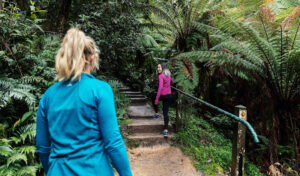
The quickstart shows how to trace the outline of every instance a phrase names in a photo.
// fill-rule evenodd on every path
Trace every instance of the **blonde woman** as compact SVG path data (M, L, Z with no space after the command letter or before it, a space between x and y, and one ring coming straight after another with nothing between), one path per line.
M108 84L95 78L91 73L98 68L98 50L93 39L86 36L83 32L76 28L71 28L66 34L56 57L56 64L57 78L59 82L50 87L41 98L37 114L36 145L45 172L50 176L57 176L62 175L69 176L73 175L104 176L113 176L114 174L111 164L112 163L121 176L132 176L125 146L118 127L112 89Z

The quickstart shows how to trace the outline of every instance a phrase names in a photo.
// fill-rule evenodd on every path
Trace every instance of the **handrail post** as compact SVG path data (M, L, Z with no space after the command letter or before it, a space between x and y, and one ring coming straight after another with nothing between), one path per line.
M231 172L231 176L243 176L244 172L245 145L246 131L246 127L242 123L238 122L236 126L236 132L234 133L232 145L232 161ZM246 122L247 118L247 111L245 106L239 105L237 106L235 106L235 111L238 117L244 119Z

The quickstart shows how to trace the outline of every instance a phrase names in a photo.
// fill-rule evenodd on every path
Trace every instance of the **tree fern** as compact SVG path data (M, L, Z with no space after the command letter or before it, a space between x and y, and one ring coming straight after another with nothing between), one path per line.
M163 24L169 27L159 33L163 33L167 37L173 48L180 51L185 50L191 50L193 47L189 41L197 39L198 40L203 40L203 34L204 33L199 33L202 37L199 37L199 35L195 35L196 32L192 22L207 23L209 19L204 14L217 8L219 4L227 4L222 1L217 3L215 1L201 0L196 0L194 1L167 1L169 2L162 1L158 1L152 4L142 6L145 8L150 10L145 12L147 13L150 11L153 13L149 16L151 23L156 24ZM189 47L186 46L189 45Z
M189 61L180 60L176 60L176 67L175 65L176 72L174 73L175 77L174 82L185 91L187 92L191 92L198 84L198 70L194 64L192 63L186 63Z
M271 115L272 125L272 156L276 162L277 152L276 144L278 144L279 137L276 135L278 131L278 123L288 117L291 110L296 112L299 104L300 90L300 77L299 73L300 69L300 55L298 34L300 24L295 27L291 27L287 29L277 25L271 24L263 18L258 18L258 21L244 22L239 22L227 17L218 17L217 23L218 29L203 24L193 23L197 30L202 31L206 29L217 44L209 50L211 51L192 51L180 54L176 58L185 58L194 62L205 62L217 67L220 66L224 68L231 74L233 74L243 79L255 81L260 84L265 85L266 95L270 101L270 107L274 110ZM288 108L280 105L289 104ZM295 153L297 153L297 146L295 146ZM294 137L297 134L293 132ZM295 145L298 144L296 140Z
M241 71L253 71L262 72L262 69L256 65L242 58L241 55L235 55L228 53L224 51L191 51L193 52L189 52L181 54L177 57L189 58L188 59L195 62L207 62L212 63L215 65L227 67L231 70L236 72Z

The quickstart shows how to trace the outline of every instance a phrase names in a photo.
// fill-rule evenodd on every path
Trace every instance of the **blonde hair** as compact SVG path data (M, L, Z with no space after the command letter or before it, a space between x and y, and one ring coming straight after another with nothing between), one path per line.
M85 35L82 31L77 28L72 28L67 31L67 33L64 38L60 48L56 56L56 70L57 72L56 79L60 81L63 80L67 80L71 78L73 80L80 80L82 74L88 67L92 67L92 71L99 68L99 51L93 39ZM88 63L88 56L92 54L94 55L94 59L92 63Z

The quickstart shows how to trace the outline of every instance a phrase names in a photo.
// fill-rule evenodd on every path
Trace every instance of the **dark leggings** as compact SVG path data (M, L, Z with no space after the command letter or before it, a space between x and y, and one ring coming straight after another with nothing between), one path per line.
M159 99L159 101L162 101L163 103L163 108L164 124L164 129L168 129L168 125L169 121L168 112L169 106L170 106L172 102L172 98L171 94L167 94L169 95L161 95ZM157 113L158 111L158 106L153 103L155 112Z

